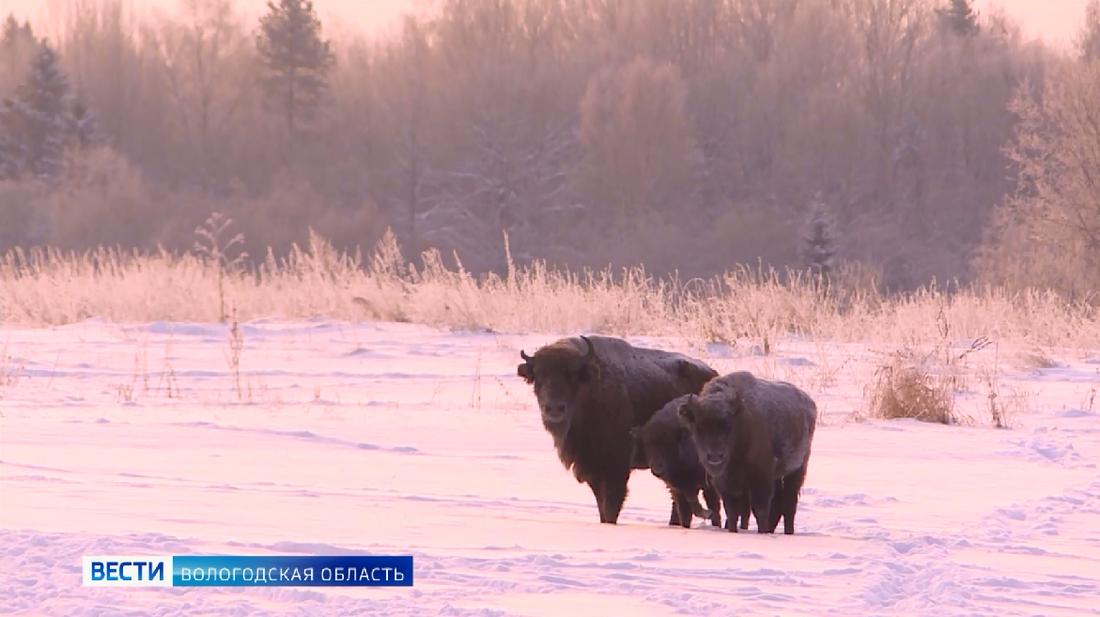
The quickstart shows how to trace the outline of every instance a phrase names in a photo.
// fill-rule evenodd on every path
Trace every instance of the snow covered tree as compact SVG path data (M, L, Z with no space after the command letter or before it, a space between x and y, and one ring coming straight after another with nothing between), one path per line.
M1079 31L1076 42L1082 61L1100 61L1100 0L1089 0L1086 9L1085 20Z
M82 94L71 95L67 76L62 71L58 54L44 39L40 44L24 82L17 87L14 96L3 99L0 112L0 179L14 179L29 176L41 180L52 181L60 176L64 163L64 152L71 144L85 149L104 143L106 139L100 128L98 118Z
M26 158L26 149L23 143L24 130L20 110L10 99L4 99L0 105L0 180L7 180L16 179L21 176L25 168Z
M1008 107L1020 118L1014 139L1009 142L1006 152L1020 171L1016 179L1016 190L995 211L993 231L978 258L978 270L988 282L1009 284L1018 289L1025 287L1053 289L1069 297L1094 297L1100 286L1100 181L1100 66L1100 61L1066 63L1052 71L1039 91L1032 90L1026 83L1019 86Z
M105 143L106 139L102 132L98 117L88 104L84 96L78 93L73 99L70 110L69 121L69 132L79 148L85 149Z
M632 225L648 214L674 212L691 188L693 163L697 154L697 147L686 110L688 88L675 65L640 57L622 66L609 65L592 76L579 105L580 119L577 139L582 160L574 168L574 180L584 198L611 216L615 223Z
M267 2L269 12L260 19L260 31L255 42L264 70L261 78L269 109L277 110L285 117L290 134L294 133L299 123L312 120L328 85L328 71L334 65L335 56L330 50L329 42L321 39L321 25L310 0L282 0L276 5L275 0Z
M22 83L30 66L31 62L37 51L38 42L29 23L25 21L21 25L13 15L9 14L0 30L0 74L4 75L0 82L0 96L11 96L12 84Z
M0 29L0 39L5 47L4 51L9 51L8 46L14 45L16 41L21 38L28 37L33 41L33 31L28 21L20 24L13 13L9 13Z
M28 22L21 24L9 13L3 24L0 36L0 74L4 75L0 82L0 92L3 96L0 106L0 180L13 179L17 178L24 172L27 154L24 142L24 132L25 126L20 107L10 96L14 92L11 84L23 82L38 44Z
M814 275L821 277L827 276L833 271L834 265L833 261L837 251L836 236L833 223L823 202L815 198L810 208L808 232L802 239L801 256L804 266L810 270Z
M969 36L978 34L980 30L978 22L978 14L974 10L971 4L972 0L949 0L947 8L935 9L943 25L959 36Z
M40 179L49 180L57 178L62 170L64 150L70 138L69 84L61 68L58 53L43 39L24 83L19 86L15 97L5 109L13 126L19 127L9 138L18 140L24 152L25 171Z

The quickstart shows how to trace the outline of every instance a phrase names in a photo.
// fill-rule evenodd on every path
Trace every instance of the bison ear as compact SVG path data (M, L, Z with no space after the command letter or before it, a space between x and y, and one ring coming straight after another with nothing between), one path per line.
M690 379L692 374L691 370L692 366L690 362L681 358L677 363L677 372L678 376L684 379Z
M690 425L694 423L696 418L695 415L694 404L696 400L696 396L694 394L689 395L688 399L680 404L678 408L677 413L682 425Z
M591 362L588 362L581 365L579 372L579 378L582 383L599 380L601 373L600 367L596 364Z
M741 392L737 392L730 405L730 416L736 417L743 413L745 407L745 403L743 395Z
M525 382L529 384L533 383L534 379L533 370L529 363L524 363L517 365L517 375L525 380Z

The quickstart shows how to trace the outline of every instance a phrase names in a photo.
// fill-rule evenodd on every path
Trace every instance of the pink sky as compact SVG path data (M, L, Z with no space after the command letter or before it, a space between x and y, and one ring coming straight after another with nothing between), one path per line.
M1072 40L1083 18L1087 0L977 0L974 5L985 14L991 4L999 5L1021 22L1027 35L1038 35L1053 43L1066 43ZM341 31L354 30L375 31L392 23L401 13L417 4L421 0L314 0L314 4L321 16L327 29L331 25ZM34 21L53 0L3 0L3 13L14 12L20 17L29 17ZM264 8L267 0L236 0L237 6L248 13L258 15ZM135 6L161 7L171 9L176 5L176 0L131 0Z

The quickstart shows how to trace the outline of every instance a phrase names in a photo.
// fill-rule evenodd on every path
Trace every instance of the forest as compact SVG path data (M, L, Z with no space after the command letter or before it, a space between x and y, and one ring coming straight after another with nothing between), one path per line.
M0 254L50 247L77 254L103 246L129 251L183 253L195 246L195 230L215 212L230 218L244 260L278 259L315 232L341 250L370 250L390 229L410 263L434 247L451 264L478 275L536 262L569 269L643 266L653 276L708 277L742 266L815 271L855 285L864 280L893 293L930 285L991 285L1045 290L1093 303L1100 288L1100 0L1091 0L1070 49L1026 38L1010 14L979 14L968 0L445 0L422 5L393 28L372 37L322 22L307 0L272 0L258 21L245 20L232 0L181 0L172 11L138 10L122 0L67 0L45 25L6 18L0 43Z

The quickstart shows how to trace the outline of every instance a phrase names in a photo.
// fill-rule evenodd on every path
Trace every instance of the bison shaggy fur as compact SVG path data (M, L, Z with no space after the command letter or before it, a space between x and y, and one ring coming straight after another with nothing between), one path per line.
M690 395L684 395L671 401L661 408L645 425L631 429L633 443L632 456L632 467L647 466L653 475L664 482L673 500L669 526L690 527L693 516L709 519L714 526L721 527L720 496L710 481L699 460L695 446L688 430L678 419L678 408ZM703 508L698 499L701 490L708 508Z
M817 417L816 404L808 394L790 383L757 378L749 372L738 371L710 381L698 396L688 396L678 409L680 420L690 431L701 463L716 485L729 515L731 502L736 504L748 497L760 533L774 533L780 517L784 518L784 534L793 534L797 502L806 474ZM726 525L732 531L737 531L734 526Z
M703 362L678 353L635 346L619 338L600 336L579 336L561 339L540 348L530 357L521 349L517 374L533 387L544 427L551 435L559 458L566 470L571 470L578 483L588 484L597 502L601 523L615 524L628 494L627 486L632 469L648 467L632 464L631 429L644 424L666 403L684 394L698 393L706 382L717 376L717 372Z

